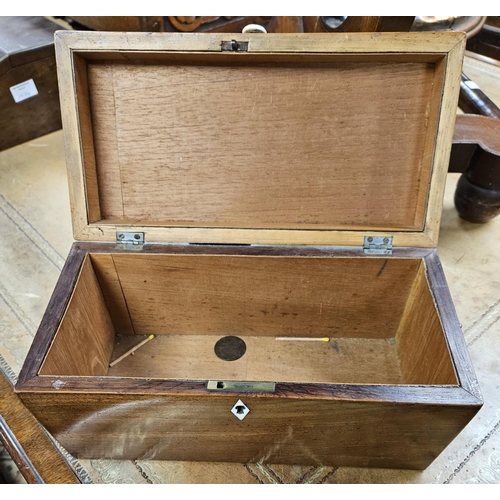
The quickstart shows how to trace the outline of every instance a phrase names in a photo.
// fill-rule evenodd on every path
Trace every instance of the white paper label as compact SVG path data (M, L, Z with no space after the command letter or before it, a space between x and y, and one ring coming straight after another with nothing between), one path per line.
M32 78L31 79L11 87L9 88L16 103L23 101L31 97L38 95L38 91Z
M471 81L466 81L465 83L467 87L468 87L473 90L479 89L480 88L475 82Z

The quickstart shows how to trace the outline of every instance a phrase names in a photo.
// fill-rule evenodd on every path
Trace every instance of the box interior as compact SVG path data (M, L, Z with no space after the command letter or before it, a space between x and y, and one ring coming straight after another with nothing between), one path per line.
M313 383L457 385L457 380L437 310L427 281L424 260L417 258L256 256L242 255L91 253L86 256L64 316L39 372L39 376L101 376L157 379ZM237 336L246 343L246 351L239 359L228 361L219 358L214 350L216 342L227 336ZM156 337L112 367L110 363L152 334Z
M354 54L184 53L81 52L74 52L75 84L89 223L96 225L241 228L420 231L424 229L443 88L445 55L441 54Z

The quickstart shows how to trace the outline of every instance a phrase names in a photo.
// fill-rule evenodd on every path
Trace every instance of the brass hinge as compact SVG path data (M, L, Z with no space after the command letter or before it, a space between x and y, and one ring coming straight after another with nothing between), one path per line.
M370 255L392 255L393 251L392 249L393 237L391 236L364 236L364 253Z
M143 246L145 242L145 238L144 233L132 232L116 232L116 238L117 248L123 249L136 250L142 250Z

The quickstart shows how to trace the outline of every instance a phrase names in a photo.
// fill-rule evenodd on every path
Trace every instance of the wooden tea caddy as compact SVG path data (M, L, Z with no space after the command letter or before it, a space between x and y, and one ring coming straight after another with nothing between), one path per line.
M310 35L98 33L60 32L55 36L74 232L76 239L20 375L17 391L25 404L70 453L78 457L253 462L411 468L424 469L470 421L482 405L481 395L436 249L447 168L457 104L465 35L458 33L343 34ZM247 352L235 362L217 358L213 345L225 335L243 338ZM157 337L110 369L110 362L151 333ZM275 339L282 337L329 337L329 342Z

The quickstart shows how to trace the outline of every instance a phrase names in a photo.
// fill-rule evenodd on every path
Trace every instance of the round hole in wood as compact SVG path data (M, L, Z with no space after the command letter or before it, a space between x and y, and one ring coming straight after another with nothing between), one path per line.
M232 361L236 360L240 358L245 354L246 350L246 345L244 341L240 338L235 336L227 336L218 340L215 345L214 350L216 355L221 359L227 361Z

